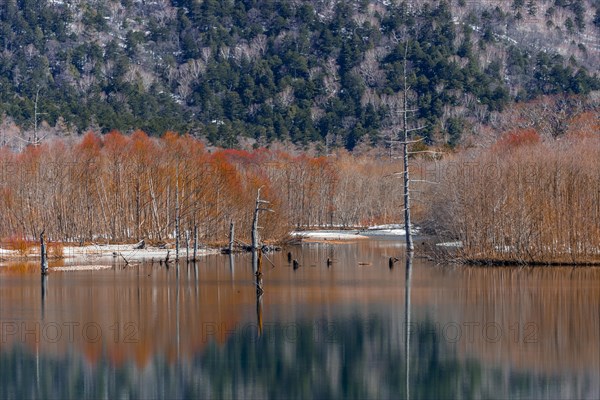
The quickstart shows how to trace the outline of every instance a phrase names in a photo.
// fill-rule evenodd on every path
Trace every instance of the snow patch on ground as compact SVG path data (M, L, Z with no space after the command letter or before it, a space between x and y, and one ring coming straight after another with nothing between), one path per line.
M386 225L382 225L372 226L365 229L348 231L340 230L325 230L303 231L295 231L290 234L293 236L302 238L305 240L348 240L363 239L375 236L405 236L406 233L403 224L388 224ZM412 231L413 235L419 234L420 230L418 227L413 227Z
M130 244L110 245L106 245L94 244L96 245L78 246L65 246L63 249L63 258L67 259L82 260L92 260L102 258L117 258L122 261L123 257L129 261L136 260L165 259L169 251L171 259L175 257L175 249L164 249L153 247L148 247L144 249L134 249L134 245ZM24 257L16 251L4 249L0 249L0 257L5 255L5 258L19 258ZM197 256L202 256L219 253L218 249L198 249ZM39 257L39 248L35 248L29 255L31 257ZM185 248L180 248L180 258L185 257L186 253ZM193 250L190 247L189 253L191 258Z
M332 231L296 231L291 233L292 236L299 237L304 239L313 240L345 240L366 239L367 237L356 232Z
M444 247L459 248L463 246L463 245L462 241L456 241L454 242L447 242L437 243L436 246Z
M122 259L121 255L128 260L157 259L165 259L169 251L171 257L175 257L175 249L163 249L151 247L143 249L135 249L130 245L100 245L65 247L63 252L64 258L73 258L116 257ZM198 255L201 256L218 253L218 250L212 249L198 249ZM185 248L180 248L180 257L185 257L186 252ZM190 256L192 255L192 249L189 250Z
M370 236L405 236L406 232L403 224L390 224L386 225L380 225L368 227L364 234ZM413 227L411 231L413 235L419 234L420 230L418 227Z
M74 265L72 266L56 267L50 268L50 271L62 272L79 271L84 271L103 270L112 268L112 266L110 265Z
M366 229L368 230L376 230L395 229L403 229L404 224L387 224L385 225L381 225L371 226Z

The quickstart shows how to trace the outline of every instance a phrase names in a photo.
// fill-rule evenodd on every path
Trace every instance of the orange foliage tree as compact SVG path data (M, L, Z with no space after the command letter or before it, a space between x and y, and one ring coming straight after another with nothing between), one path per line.
M388 160L375 160L343 153L326 157L310 157L306 155L292 155L279 150L259 149L250 152L238 150L218 150L210 152L195 137L168 132L162 138L150 137L140 130L127 135L114 131L102 136L91 132L74 141L54 140L39 146L29 146L18 154L1 148L2 178L0 185L0 237L8 238L18 232L24 239L33 240L43 228L51 241L70 242L116 242L137 241L143 238L152 241L174 240L177 202L181 235L197 232L201 242L214 243L226 241L231 221L235 223L239 240L249 240L256 190L262 186L262 194L275 212L266 214L261 222L261 237L266 241L282 238L292 228L335 226L355 226L366 223L399 221L397 182L384 178L398 167Z

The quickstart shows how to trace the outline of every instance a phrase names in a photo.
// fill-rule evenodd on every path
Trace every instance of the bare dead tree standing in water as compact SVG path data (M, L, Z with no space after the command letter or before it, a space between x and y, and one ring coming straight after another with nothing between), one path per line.
M262 206L271 203L268 201L260 199L260 192L262 188L261 186L257 192L255 207L253 218L252 231L251 235L252 239L252 258L253 270L256 276L257 296L261 296L263 292L262 285L262 253L258 231L259 227L258 224L260 211L264 211L273 212L273 210Z
M407 96L408 92L407 79L407 58L408 44L406 41L403 62L403 112L402 110L403 117L402 142L403 172L403 187L404 209L405 232L407 251L411 254L414 249L414 245L411 231L412 227L411 221L410 198L410 183L408 157L408 147L409 143L408 138L409 134L408 123L408 117Z
M401 144L402 150L402 154L403 168L401 173L403 180L403 206L406 247L408 254L411 255L414 250L414 245L412 233L411 206L410 178L409 155L415 153L410 151L409 145L422 141L422 139L411 140L410 138L414 131L422 130L425 126L409 127L409 114L417 113L418 109L408 109L410 87L408 84L407 72L408 66L408 40L404 39L403 69L403 85L399 107L397 110L392 110L393 113L400 117L401 131L397 140L390 140L390 147L395 143ZM398 106L398 104L391 104L391 106Z
M47 253L44 235L45 230L42 230L42 231L40 235L40 244L41 266L41 274L45 276L48 272L48 268Z

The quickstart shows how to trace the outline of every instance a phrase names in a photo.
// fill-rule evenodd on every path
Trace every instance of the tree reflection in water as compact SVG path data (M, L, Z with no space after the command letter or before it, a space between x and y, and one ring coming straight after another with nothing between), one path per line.
M294 272L284 253L272 255L276 267L263 270L265 294L257 297L256 280L249 255L207 257L198 263L169 268L149 265L132 268L76 273L51 273L40 288L39 265L0 267L0 322L57 323L94 321L103 327L105 335L100 342L81 341L81 334L73 342L41 343L15 335L0 340L0 398L147 397L256 398L261 397L406 398L600 398L598 341L600 325L600 270L567 268L535 269L437 267L417 258L389 270L389 257L398 252L393 242L363 242L353 244L308 246L293 250L303 266ZM468 340L464 328L474 321L480 324L493 322L506 329L497 342L488 340L480 333ZM114 342L111 329L117 321L123 325L134 322L140 337L133 343ZM528 343L523 335L526 322L537 327L538 340ZM447 326L462 326L464 336L455 342ZM519 321L520 332L509 330ZM329 266L324 262L328 257L336 262Z
M400 361L408 359L406 352L396 344L397 327L385 319L374 316L368 319L357 317L335 321L335 332L316 332L314 322L306 321L295 324L292 332L289 326L273 327L264 330L261 336L238 333L222 345L213 343L189 361L173 364L161 357L154 358L145 368L139 369L133 364L115 366L105 353L93 367L77 353L68 353L61 357L43 356L39 358L39 380L36 376L36 356L21 346L0 354L0 398L99 398L104 397L229 398L233 397L270 398L406 398L408 394L405 379L411 369L410 398L510 398L527 395L537 398L554 398L562 385L572 378L506 372L500 369L486 368L475 360L461 360L451 356L454 352L435 332L435 325L430 321L422 322L422 328L415 331L411 338L417 351L407 364ZM571 384L585 387L592 382L577 380Z

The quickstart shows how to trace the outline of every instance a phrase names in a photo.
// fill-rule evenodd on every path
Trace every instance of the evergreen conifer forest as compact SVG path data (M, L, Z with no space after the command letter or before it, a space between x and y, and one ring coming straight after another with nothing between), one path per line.
M266 241L282 241L291 229L323 227L349 228L402 222L403 194L399 180L400 132L411 132L410 159L414 221L428 233L462 243L464 259L515 262L597 262L595 216L596 196L588 190L595 181L600 80L598 74L599 57L598 2L502 1L279 1L61 1L34 2L18 0L0 4L0 156L2 179L0 196L1 238L14 244L31 242L43 229L51 242L122 242L145 239L159 243L197 230L203 243L224 243L231 223L236 225L242 241L250 234L254 199L259 188L273 213L265 213L261 234ZM494 165L501 175L490 184L483 168L470 175L469 164ZM554 191L550 198L545 191L551 182ZM538 178L524 178L524 171Z
M341 1L319 0L291 1L259 0L246 1L186 0L117 1L9 0L0 4L0 113L6 133L0 140L16 148L24 144L9 134L16 129L22 138L30 141L43 129L57 136L110 131L132 132L140 129L155 137L170 131L189 134L221 147L265 146L279 140L305 149L315 144L323 153L332 147L354 149L357 145L384 146L394 131L393 104L402 85L402 50L408 45L408 80L422 133L429 143L455 145L478 138L482 129L501 131L498 121L517 104L573 95L585 103L590 93L600 88L598 79L600 22L597 1L466 1Z

